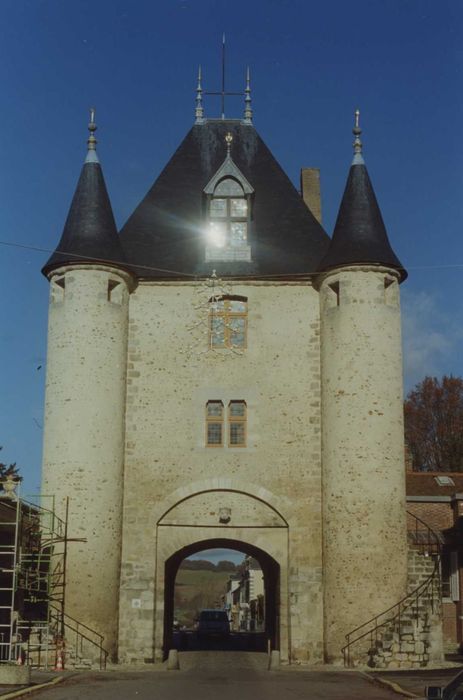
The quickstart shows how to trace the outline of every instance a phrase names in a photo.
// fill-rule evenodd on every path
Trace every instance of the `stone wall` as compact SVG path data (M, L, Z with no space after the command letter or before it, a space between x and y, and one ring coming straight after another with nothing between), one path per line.
M208 351L207 322L208 291L193 283L142 283L130 299L123 536L119 634L121 659L148 658L158 655L163 623L162 575L169 542L176 551L191 543L191 536L204 538L203 526L234 541L254 542L257 526L267 535L267 546L274 551L273 534L281 520L285 522L285 551L277 549L282 581L288 593L289 607L282 605L281 625L285 630L286 647L282 656L293 661L318 662L322 657L321 529L319 315L317 292L307 283L251 282L233 285L231 293L248 297L248 347L242 352ZM205 447L205 407L208 400L247 402L247 447ZM217 509L221 503L231 507L232 517L228 525L220 526ZM238 492L256 497L239 506ZM267 552L264 535L259 537L262 549ZM187 504L185 498L197 495ZM190 530L200 524L195 534ZM161 528L163 545L160 551Z

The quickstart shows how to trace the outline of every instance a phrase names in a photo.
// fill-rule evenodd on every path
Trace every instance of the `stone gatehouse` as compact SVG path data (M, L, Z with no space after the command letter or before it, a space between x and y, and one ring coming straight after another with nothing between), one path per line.
M91 118L88 151L60 242L43 270L50 283L43 490L56 495L58 510L70 496L70 533L87 541L74 544L68 554L67 612L105 635L105 646L121 661L148 662L162 658L168 648L173 616L173 588L178 565L185 556L212 546L235 548L257 558L265 575L267 633L272 647L280 649L282 661L312 663L340 661L346 633L399 600L405 594L407 569L399 285L407 275L391 247L362 154L357 115L354 154L332 238L322 228L317 170L304 170L299 193L254 128L249 101L243 119L206 119L199 99L194 125L121 230L117 231L96 150L95 123Z

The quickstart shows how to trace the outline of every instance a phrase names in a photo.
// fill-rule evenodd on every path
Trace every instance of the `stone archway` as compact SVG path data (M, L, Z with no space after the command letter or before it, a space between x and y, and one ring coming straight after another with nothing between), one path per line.
M163 658L168 649L172 625L175 576L181 561L188 556L203 549L217 547L235 549L254 556L261 564L268 587L267 596L268 633L273 648L279 648L282 660L289 661L288 558L288 524L283 514L271 503L264 501L260 492L256 495L220 485L213 488L208 484L209 488L195 493L184 493L164 511L157 523L154 637L155 658ZM227 519L223 519L223 512L227 512Z
M280 607L280 566L274 558L260 548L248 543L228 538L215 538L203 541L199 541L186 546L176 552L165 561L164 584L164 634L163 645L164 657L172 646L172 636L174 609L174 595L175 581L179 566L184 559L205 549L220 548L234 549L249 555L258 560L264 576L265 600L265 633L271 649L280 649L279 633L280 629L279 619Z

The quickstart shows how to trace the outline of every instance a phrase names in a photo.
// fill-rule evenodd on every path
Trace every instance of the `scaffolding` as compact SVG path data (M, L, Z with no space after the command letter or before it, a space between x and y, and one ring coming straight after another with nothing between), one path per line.
M76 668L99 666L100 670L106 667L107 653L103 646L103 636L93 629L67 614L65 608L67 548L69 542L86 541L68 538L69 499L65 499L64 520L56 515L54 496L29 496L25 498L20 495L20 482L8 477L1 482L0 499L0 663L26 663L31 666L47 669L55 666L58 657Z
M55 649L59 637L64 638L64 610L66 582L65 578L67 545L67 506L64 520L57 517L55 511L54 496L45 496L24 498L20 496L20 482L8 479L2 483L3 489L0 493L0 663L22 663L27 659L29 664L47 668L50 664L50 652Z

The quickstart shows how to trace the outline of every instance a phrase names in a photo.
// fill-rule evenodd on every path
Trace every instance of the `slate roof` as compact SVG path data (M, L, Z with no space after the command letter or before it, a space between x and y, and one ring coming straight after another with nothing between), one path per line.
M118 266L126 268L125 258L117 231L115 222L100 163L96 161L84 163L60 241L56 249L43 268L42 272L46 275L53 269L67 263L86 262L109 262Z
M463 493L463 473L439 472L407 472L406 477L406 492L407 496L426 496L430 497L441 496L452 496L456 493ZM435 476L449 476L453 481L455 485L444 485L440 486L436 481Z
M121 240L127 260L141 277L155 279L182 278L186 275L209 275L214 268L220 276L289 276L314 272L328 248L329 239L252 125L243 124L237 120L209 120L202 124L194 125L146 195L121 230ZM252 253L252 262L205 262L205 219L203 190L226 157L225 135L228 131L233 135L231 154L233 160L254 189L252 230L249 237Z
M395 269L400 272L402 281L407 277L407 273L391 247L382 217L365 163L356 163L351 166L329 249L319 265L319 272L351 264L371 263L378 264Z

